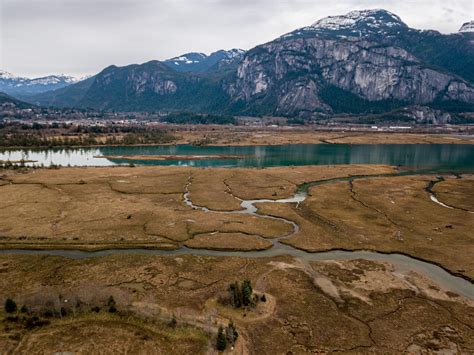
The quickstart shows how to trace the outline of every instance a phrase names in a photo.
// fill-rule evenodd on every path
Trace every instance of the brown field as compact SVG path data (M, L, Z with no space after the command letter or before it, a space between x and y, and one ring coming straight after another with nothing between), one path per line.
M92 249L116 247L150 247L166 249L178 247L195 236L213 232L244 234L269 238L281 237L293 231L291 225L283 222L245 214L210 213L193 209L183 202L183 194L188 187L191 200L197 205L219 210L240 209L240 202L228 192L226 184L232 189L233 194L242 198L271 198L290 197L296 189L296 185L305 181L357 174L367 174L391 172L392 168L381 166L307 167L300 169L284 169L280 168L261 170L237 169L202 169L163 167L143 168L76 168L31 170L24 173L12 173L1 178L0 193L0 247L9 248L18 246L29 247L59 248L84 247ZM200 238L199 244L205 248L204 238Z
M219 250L237 250L241 251L262 250L268 249L272 247L272 243L268 240L263 239L257 235L250 235L242 233L236 233L228 232L230 233L215 232L213 233L209 233L197 235L193 238L183 244L189 248Z
M175 354L205 353L208 346L208 336L197 328L183 327L176 330L171 330L163 323L159 324L147 323L119 317L113 317L107 314L95 314L53 321L51 325L20 335L20 341L7 341L3 339L2 350L28 354L35 353L68 352L80 354L103 353L112 353ZM14 330L6 333L14 333Z
M349 132L334 132L312 131L308 128L300 129L277 128L273 129L245 129L222 127L215 127L211 130L202 129L190 130L170 130L170 133L177 137L177 144L184 144L225 145L273 145L296 144L318 144L322 143L339 144L474 144L474 137L469 135L464 136L452 134L406 133L363 132L357 131Z
M448 179L444 181L437 183L433 189L433 192L436 194L439 201L449 206L464 209L473 213L474 213L474 199L472 195L472 191L474 183L474 176L465 176L462 180Z
M403 275L394 271L389 264L360 260L341 262L314 262L308 265L289 257L248 259L188 256L165 256L122 255L76 260L52 256L1 255L0 299L11 297L32 310L55 299L79 300L84 304L95 304L104 296L113 295L117 302L118 314L112 315L105 311L66 315L62 318L49 318L50 324L28 330L0 315L3 331L0 335L0 348L7 353L49 353L71 351L85 354L91 351L107 353L214 353L213 347L216 327L233 319L240 334L234 354L263 354L343 351L355 352L399 353L406 351L470 353L474 350L474 306L472 302L442 289L420 275L411 272ZM256 292L267 296L267 303L259 302L255 309L237 310L220 304L217 299L225 295L228 283L249 278ZM171 328L164 323L173 315L177 318L177 328Z

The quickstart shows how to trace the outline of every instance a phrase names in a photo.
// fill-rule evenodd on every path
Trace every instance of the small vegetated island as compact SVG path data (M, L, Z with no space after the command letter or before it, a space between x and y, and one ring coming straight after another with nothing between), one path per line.
M110 155L94 156L94 158L100 158L112 160L124 160L147 161L158 161L181 160L188 160L192 161L195 160L226 159L242 159L247 158L250 156L242 155L232 155L216 154L211 155Z

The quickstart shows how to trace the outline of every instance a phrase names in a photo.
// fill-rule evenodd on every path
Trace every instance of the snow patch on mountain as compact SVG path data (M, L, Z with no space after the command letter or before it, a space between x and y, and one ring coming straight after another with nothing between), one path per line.
M386 10L380 9L373 9L369 10L358 10L352 11L344 15L332 16L320 19L311 25L296 30L281 37L283 39L291 37L309 35L333 36L342 39L352 37L362 37L369 36L384 37L397 35L402 29L409 28L398 16Z
M459 32L464 33L469 33L469 32L473 33L474 31L474 20L467 22L463 24L459 30Z
M19 78L21 77L17 77L10 73L2 70L0 70L0 79L9 80L16 79L14 78ZM22 78L25 79L27 78Z
M234 58L242 56L245 52L244 50L240 49L235 49L236 48L226 51L225 52L228 58Z
M404 26L404 24L398 16L386 10L380 9L375 9L373 10L358 10L352 11L344 15L336 16L330 16L319 20L312 24L310 27L314 29L326 29L335 31L345 29L351 29L359 24L363 23L367 26L375 28Z
M166 61L172 62L176 65L189 64L193 64L200 63L201 61L206 59L208 57L203 53L189 53L173 58L172 58Z
M39 93L64 87L82 80L64 74L52 75L36 78L30 78L18 76L3 70L0 70L0 91L15 95L30 94Z
M184 54L164 61L165 64L177 71L190 72L203 72L207 70L217 63L230 63L242 57L245 52L244 50L235 48L228 50L220 50L207 55L203 53L199 53L193 52Z

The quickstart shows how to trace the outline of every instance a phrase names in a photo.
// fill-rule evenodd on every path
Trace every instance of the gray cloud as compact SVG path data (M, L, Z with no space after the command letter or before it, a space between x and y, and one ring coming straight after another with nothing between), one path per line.
M200 51L208 53L218 49L237 47L247 49L275 38L296 28L310 24L322 17L346 13L352 9L375 8L385 8L397 14L410 26L423 29L434 29L444 32L456 32L463 22L474 18L472 0L398 0L379 1L371 0L313 1L301 0L206 0L0 0L0 68L20 75L35 76L61 72L76 75L92 74L111 64L122 65L142 62L153 59L164 59L190 51Z

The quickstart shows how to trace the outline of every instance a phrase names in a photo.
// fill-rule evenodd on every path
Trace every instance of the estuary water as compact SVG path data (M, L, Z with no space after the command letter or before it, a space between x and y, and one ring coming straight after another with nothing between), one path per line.
M474 170L474 145L436 144L362 145L328 144L296 144L294 145L260 146L212 146L198 147L190 145L109 147L87 148L57 149L16 149L0 151L0 160L7 161L31 160L36 162L28 164L49 166L53 164L65 166L103 166L128 165L132 163L136 165L170 165L209 167L260 167L283 166L348 164L382 164L404 166L416 169L425 168L429 169ZM138 160L122 159L123 156L149 156L163 155L183 155L183 159L167 160ZM202 155L211 156L203 160L190 160L185 158L191 155ZM242 156L242 158L220 159L220 155L235 156ZM108 158L97 158L104 155ZM212 155L217 156L214 160Z

